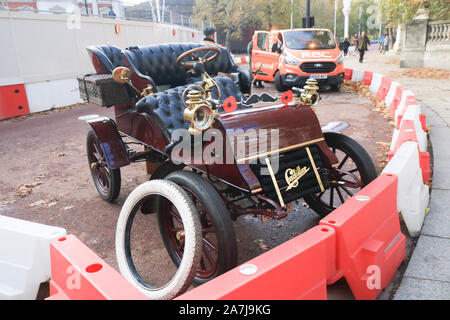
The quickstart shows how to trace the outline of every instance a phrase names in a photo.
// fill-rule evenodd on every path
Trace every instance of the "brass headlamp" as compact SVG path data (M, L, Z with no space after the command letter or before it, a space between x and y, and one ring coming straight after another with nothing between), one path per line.
M296 93L297 101L297 102L301 104L305 104L311 106L312 109L315 110L314 106L317 106L320 100L320 96L318 92L319 88L317 84L317 80L311 78L306 81L306 84L303 89L296 89L296 91L293 87L293 91Z
M214 121L214 117L215 113L210 104L206 101L203 88L199 86L202 90L201 91L193 89L188 92L187 95L188 99L185 104L186 108L183 115L185 120L190 123L189 131L191 135L200 134L205 130L209 129L212 125Z

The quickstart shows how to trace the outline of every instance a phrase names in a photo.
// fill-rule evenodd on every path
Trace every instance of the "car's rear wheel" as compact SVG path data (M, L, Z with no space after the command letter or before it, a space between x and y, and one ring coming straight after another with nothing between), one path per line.
M368 184L377 177L376 168L370 156L362 146L354 140L344 135L332 132L328 132L324 134L327 145L336 155L339 161L339 165L335 168L329 169L328 177L330 184L330 188L322 192L310 195L304 197L305 202L319 215L323 217L327 215Z
M86 140L88 162L90 170L94 183L101 198L109 202L113 202L118 196L120 192L121 182L121 177L120 168L112 169L108 167L103 151L100 145L100 141L93 130L90 130L87 135L87 142Z
M166 179L171 181L182 187L190 197L194 203L200 218L202 233L202 243L201 247L202 253L199 266L194 279L194 283L198 285L202 284L212 279L229 270L237 265L237 242L232 222L229 213L225 204L221 197L212 185L198 174L188 171L175 171L167 176ZM166 208L167 203L163 203L159 205L158 216L158 222L160 227L161 235L167 250L174 263L178 266L183 256L183 254L178 245L177 234L178 230L175 225L179 217L171 213L171 210Z

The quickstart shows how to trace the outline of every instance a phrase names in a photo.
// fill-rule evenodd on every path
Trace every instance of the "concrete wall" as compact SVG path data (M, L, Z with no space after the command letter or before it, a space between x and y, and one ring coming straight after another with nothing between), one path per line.
M46 110L55 107L59 107L79 101L75 76L95 72L85 50L86 46L104 44L116 45L122 48L137 45L145 45L169 42L199 42L203 39L201 31L179 26L146 22L94 17L84 17L76 15L31 13L0 11L0 41L1 45L0 56L0 87L15 84L25 84L31 112ZM121 33L117 34L115 30L116 24L120 25Z
M430 22L428 15L422 15L411 22L406 24L405 29L405 39L404 43L400 43L402 46L400 60L400 67L410 68L417 67L432 67L444 69L450 69L450 21L440 21Z

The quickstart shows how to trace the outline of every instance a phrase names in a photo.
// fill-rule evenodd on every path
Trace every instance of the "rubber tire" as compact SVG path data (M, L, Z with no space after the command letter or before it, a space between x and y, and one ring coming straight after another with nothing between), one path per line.
M119 269L122 275L140 291L149 298L161 300L171 299L186 291L191 285L200 261L202 245L201 228L200 221L195 207L191 199L185 191L174 183L166 180L153 180L145 182L132 191L126 200L121 210L117 224L115 244L116 244L116 253ZM133 275L133 271L128 262L125 242L127 233L129 232L129 220L133 209L142 199L151 194L162 195L171 201L177 209L183 222L185 233L185 243L183 259L179 265L176 273L168 284L156 290L144 285ZM136 208L134 214L139 213Z
M214 187L206 180L196 173L188 171L174 171L165 178L171 181L182 187L190 190L202 203L208 212L210 218L216 230L217 245L220 253L218 266L216 271L213 275L206 279L197 277L194 278L194 284L200 285L212 279L237 266L237 242L234 227L228 210L223 200ZM161 211L158 211L158 222L161 235L168 253L176 265L179 265L178 257L170 245L170 242L166 234L162 232L163 228L162 215Z
M337 149L346 151L350 156L360 170L361 178L364 187L376 178L377 178L377 173L376 168L370 156L364 148L357 142L351 138L342 134L331 132L326 132L324 135L327 145L331 148L336 147ZM333 211L325 207L311 195L304 196L304 200L312 210L316 212L319 216L324 217Z
M115 201L120 193L121 183L121 175L120 168L114 169L110 169L109 175L110 183L110 187L107 193L103 192L97 184L93 170L91 167L92 158L91 158L89 150L90 150L90 146L93 140L98 140L98 138L93 130L90 130L87 135L86 142L87 154L89 167L94 183L99 194L102 199L110 203Z
M338 85L331 85L331 90L337 92L339 92L342 84Z
M275 86L278 92L283 92L289 89L283 85L281 76L279 71L277 71L275 75Z

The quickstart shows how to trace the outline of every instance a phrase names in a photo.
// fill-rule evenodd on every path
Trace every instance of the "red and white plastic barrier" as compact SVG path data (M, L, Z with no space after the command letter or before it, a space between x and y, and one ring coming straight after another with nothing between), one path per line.
M418 146L416 142L404 142L397 152L389 162L382 172L385 174L394 174L398 176L397 197L397 209L402 215L410 235L414 237L419 235L424 219L429 200L429 187L423 184L422 173L419 163L419 157Z
M74 235L69 235L53 241L50 248L51 266L50 297L46 300L148 300L141 292L125 279L114 269L101 259L78 239Z
M393 175L382 175L346 202L320 222L320 225L273 249L201 286L177 298L186 300L223 299L326 299L326 285L345 277L356 299L375 299L381 290L388 285L405 255L405 236L401 233L398 212L396 206L396 197L397 177ZM243 271L248 268L256 271L248 276Z
M336 264L337 272L335 276L328 280L330 284L344 276L353 294L356 299L375 299L382 290L387 287L405 256L405 236L401 233L398 213L396 204L397 184L397 176L389 174L380 176L327 216L320 221L320 225L328 225L336 230Z
M50 263L50 242L54 239L66 235L66 229L31 222L4 216L0 216L0 300L27 300L36 299L40 284L50 279L51 272Z
M354 82L362 82L364 79L364 74L365 72L361 70L355 69L354 69L352 73L352 78L350 79Z
M369 90L374 94L376 95L378 91L381 84L382 75L378 73L373 73L371 82L369 86Z
M237 64L249 64L249 56L243 56L239 57L234 57L234 62Z
M261 255L207 283L180 296L176 299L189 300L291 300L297 299L320 300L327 300L327 279L336 273L335 256L335 245L336 241L334 228L325 226L317 226Z

